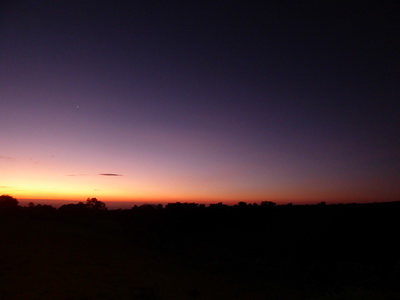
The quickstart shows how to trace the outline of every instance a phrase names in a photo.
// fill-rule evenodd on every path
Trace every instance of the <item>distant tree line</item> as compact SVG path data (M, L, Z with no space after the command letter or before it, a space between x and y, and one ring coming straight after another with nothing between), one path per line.
M19 206L19 203L17 199L9 195L0 195L0 210L7 211L14 211L22 209L33 211L45 211L49 212L52 211L56 211L57 209L50 205L36 204L32 202L28 203L27 207L23 207ZM80 202L76 204L65 204L58 208L58 211L65 212L73 212L96 211L106 211L107 209L105 202L100 201L95 198L87 198L86 202Z
M270 201L262 201L260 204L256 203L248 203L241 201L234 205L228 205L221 202L216 203L212 203L207 206L204 204L185 202L177 202L165 204L149 204L135 205L129 209L115 209L112 211L130 211L144 213L149 213L159 211L177 212L184 211L200 211L204 210L213 211L239 210L248 211L255 211L259 209L270 209L274 208L278 209L289 209L292 207L314 207L318 208L327 207L338 207L345 206L349 207L356 206L372 206L370 205L380 206L385 205L396 206L400 205L400 201L384 203L380 203L358 204L354 203L348 204L335 204L327 205L326 202L320 202L316 204L302 205L294 205L290 203L283 205L278 205L274 202ZM0 195L0 211L16 211L21 210L50 212L55 211L66 213L102 212L109 211L105 203L95 198L87 198L86 202L81 202L61 205L58 209L50 205L42 204L36 204L31 202L26 206L20 206L17 199L9 195Z
M146 212L164 209L171 211L199 209L205 209L207 205L203 204L182 202L177 202L173 203L169 203L165 205L159 204L152 204L134 205L130 210ZM108 209L105 203L95 198L87 198L86 202L79 202L75 204L65 204L59 207L57 211L66 212L74 212L97 211L107 211ZM9 210L24 209L40 211L55 211L57 209L50 205L40 204L36 204L32 202L28 203L27 207L20 207L17 199L9 195L2 195L0 198L0 210ZM276 206L276 203L269 201L264 201L259 204L255 203L238 202L238 204L232 206L224 204L221 202L213 204L209 204L208 208L212 210L225 209L229 207L247 208L268 207L272 207ZM290 207L291 203L288 204Z

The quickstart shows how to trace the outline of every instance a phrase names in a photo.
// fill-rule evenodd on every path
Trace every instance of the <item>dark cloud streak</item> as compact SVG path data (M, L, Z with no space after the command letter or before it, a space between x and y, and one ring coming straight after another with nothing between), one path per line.
M110 173L101 173L98 175L105 176L124 176L122 174Z

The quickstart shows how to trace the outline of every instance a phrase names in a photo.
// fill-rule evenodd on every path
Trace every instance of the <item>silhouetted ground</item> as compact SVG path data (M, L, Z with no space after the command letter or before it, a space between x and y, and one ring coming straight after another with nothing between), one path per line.
M0 299L249 299L400 299L400 247L398 243L400 202L381 204L278 206L269 203L259 206L241 204L237 206L214 205L207 207L191 204L171 204L164 208L145 205L128 210L114 210L96 209L74 206L56 210L48 207L33 206L24 208L0 210Z

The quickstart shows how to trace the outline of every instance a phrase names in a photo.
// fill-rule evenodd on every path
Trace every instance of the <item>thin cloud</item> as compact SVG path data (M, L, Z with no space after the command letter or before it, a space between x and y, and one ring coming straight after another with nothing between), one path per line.
M0 186L0 189L4 190L8 190L12 189L14 191L26 191L26 189L24 189L12 186Z
M122 174L112 173L102 173L98 174L71 174L65 175L71 177L75 177L92 176L98 176L96 175L105 176L123 176Z
M105 176L124 176L122 174L110 173L102 173L98 175Z
M4 156L0 155L0 159L3 160L12 160L13 158L8 156Z

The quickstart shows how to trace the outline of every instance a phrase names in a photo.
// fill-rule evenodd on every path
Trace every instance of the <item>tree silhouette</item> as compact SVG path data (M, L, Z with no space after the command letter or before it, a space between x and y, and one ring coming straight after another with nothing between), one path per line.
M29 211L42 212L44 213L49 212L49 213L52 212L56 211L56 208L52 207L54 206L48 205L36 204L32 202L29 202L27 207L25 209Z
M4 210L15 209L18 207L18 201L14 197L7 195L3 195L1 196L0 197L0 209Z
M59 207L58 210L59 211L63 213L83 213L87 211L87 207L84 202L79 202L76 204L65 204Z
M103 211L107 210L106 204L104 202L100 201L95 198L87 198L86 203L85 203L87 208L91 210L99 211Z
M238 203L238 207L243 208L247 207L249 205L245 202L241 202L243 201L239 202Z
M276 203L271 201L262 201L261 204L262 207L272 207L276 206Z

